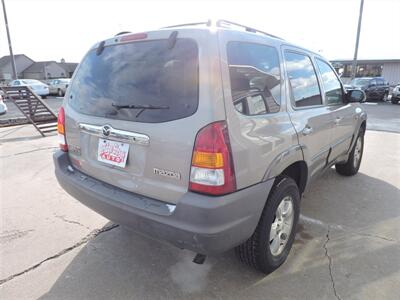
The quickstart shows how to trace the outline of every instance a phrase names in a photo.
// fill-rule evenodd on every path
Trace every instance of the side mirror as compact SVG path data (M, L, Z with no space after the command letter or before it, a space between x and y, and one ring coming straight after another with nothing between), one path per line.
M366 95L364 91L357 89L353 89L351 90L347 90L346 99L348 103L356 103L356 102L360 103L365 102L366 98Z

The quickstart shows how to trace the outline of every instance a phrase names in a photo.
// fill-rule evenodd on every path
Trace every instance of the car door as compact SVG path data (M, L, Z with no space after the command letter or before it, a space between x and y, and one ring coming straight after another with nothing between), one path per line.
M337 75L334 71L330 64L321 58L316 58L315 60L317 67L318 73L323 91L323 96L325 104L332 109L331 111L334 122L334 128L332 137L331 150L329 157L329 162L336 160L341 155L348 151L353 137L356 120L356 108L349 103L345 103L344 98L344 91L341 83Z
M310 56L304 52L285 47L283 52L287 77L287 89L291 100L288 105L288 110L292 122L298 134L299 143L302 147L305 160L308 166L309 174L310 178L314 176L317 172L325 167L330 150L333 126L333 119L330 107L324 105L314 65Z
M55 94L57 91L57 84L58 80L52 80L51 82L50 80L49 87L49 93L51 94Z
M383 79L382 78L378 78L376 79L377 83L377 93L378 93L377 97L380 99L384 97L385 91L385 83Z
M378 90L377 83L376 79L372 79L369 83L368 87L366 91L368 99L369 98L377 98L378 96Z

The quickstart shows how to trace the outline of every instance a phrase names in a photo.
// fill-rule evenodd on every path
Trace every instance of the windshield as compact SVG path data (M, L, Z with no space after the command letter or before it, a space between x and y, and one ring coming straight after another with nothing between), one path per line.
M177 39L175 46L170 50L168 46L168 40L156 40L123 44L105 47L100 55L96 55L96 49L91 50L83 60L72 83L69 98L69 103L75 110L88 115L140 122L163 122L191 116L197 110L198 102L198 50L195 41L188 39ZM168 109L147 109L141 113L136 109L116 109L115 106L149 106L147 105L168 107Z
M356 86L367 86L369 83L370 79L362 79L360 78L356 79L358 78L351 80L351 85Z
M25 84L42 84L42 83L36 80L23 80L21 81Z

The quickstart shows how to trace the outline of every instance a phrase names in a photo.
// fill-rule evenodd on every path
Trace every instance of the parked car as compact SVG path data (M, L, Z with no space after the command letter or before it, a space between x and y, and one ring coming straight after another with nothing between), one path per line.
M392 91L391 98L391 102L394 104L398 104L400 100L400 84L395 87L394 88Z
M45 84L38 80L30 79L19 79L11 81L9 85L14 87L23 86L28 86L38 95L45 99L49 94L49 89L48 85Z
M349 84L344 87L354 89L362 89L366 94L367 100L378 100L385 101L389 94L389 82L385 81L383 77L363 77L359 78L354 78Z
M0 94L0 115L6 114L7 112L7 105L4 103L2 94Z
M58 95L56 96L62 97L64 96L70 82L70 79L66 78L64 79L56 79L50 80L48 84L49 88L49 93L53 95Z
M285 261L294 241L299 216L301 195L312 180L335 164L338 174L350 176L358 172L362 158L367 115L359 102L366 98L362 90L345 90L329 61L318 54L293 45L281 39L248 27L225 21L218 21L215 26L201 25L181 25L144 33L125 34L110 38L93 46L77 69L58 115L58 130L61 149L54 154L55 174L61 186L82 203L115 222L197 253L194 262L202 263L207 254L219 253L234 248L241 260L263 272L270 273Z

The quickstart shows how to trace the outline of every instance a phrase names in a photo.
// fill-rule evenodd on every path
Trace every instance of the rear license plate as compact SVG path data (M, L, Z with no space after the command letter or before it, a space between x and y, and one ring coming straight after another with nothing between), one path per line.
M124 168L126 164L129 151L129 144L114 141L103 139L99 139L98 148L98 161Z

